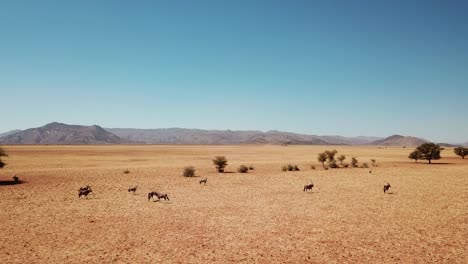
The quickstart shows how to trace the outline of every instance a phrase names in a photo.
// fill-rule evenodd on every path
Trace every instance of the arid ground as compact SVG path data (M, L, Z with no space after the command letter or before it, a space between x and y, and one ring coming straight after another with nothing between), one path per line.
M0 263L305 263L468 263L468 159L463 160L448 149L442 152L443 159L430 166L423 161L417 164L407 158L410 148L330 146L3 146L10 156L4 160L9 164L0 171L0 180L9 180L15 173L26 183L16 185L0 185ZM376 158L378 166L371 171L361 168L347 168L324 170L316 159L318 153L327 149L336 149L347 156L347 163L353 155L361 162ZM229 162L226 174L216 173L211 160L216 155L225 155ZM200 177L186 178L181 176L183 168L188 165L195 166L198 175L208 178L208 185L199 185ZM148 202L147 193L152 190L167 192L171 201ZM78 187L89 183L94 191L88 198L78 199ZM240 164L253 165L256 169L244 175L235 171ZM281 167L288 163L297 164L301 172L282 172ZM303 186L313 181L316 187L309 193L303 192ZM135 195L128 192L128 186L137 184L140 188ZM383 186L387 181L391 183L390 194L383 194ZM128 168L129 174L122 173Z

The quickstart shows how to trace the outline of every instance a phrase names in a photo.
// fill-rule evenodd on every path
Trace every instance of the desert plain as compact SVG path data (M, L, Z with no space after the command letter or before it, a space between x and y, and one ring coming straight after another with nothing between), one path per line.
M447 148L440 153L443 158L430 165L423 161L416 163L406 157L413 148L365 146L287 146L261 145L211 146L151 146L114 145L110 146L2 146L9 155L4 161L9 165L0 170L0 181L9 180L16 174L24 183L16 185L0 185L0 263L468 263L468 161L454 155L452 149ZM377 167L371 169L359 168L344 168L324 170L317 160L317 153L333 149L347 156L347 163L353 155L362 163L377 159ZM228 158L226 173L217 173L211 161L218 154ZM156 190L168 193L171 201L148 201L147 192ZM85 184L91 185L93 191L88 198L78 198L78 189ZM181 176L184 166L195 166L197 177L186 178ZM282 172L281 167L287 163L298 164L299 172ZM251 165L256 169L245 174L237 173L237 167L242 164ZM312 192L303 192L303 186L312 182L315 186ZM383 194L383 186L388 181L392 186L388 194ZM140 186L135 195L126 190L132 185ZM199 185L200 177L208 177L207 185Z

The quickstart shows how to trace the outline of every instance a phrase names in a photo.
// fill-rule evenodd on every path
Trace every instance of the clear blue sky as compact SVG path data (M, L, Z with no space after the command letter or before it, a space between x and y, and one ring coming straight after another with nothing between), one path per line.
M41 126L52 121L74 124L146 128L177 127L216 129L240 129L279 130L313 134L367 135L386 136L393 134L415 135L436 141L453 142L468 142L468 1L460 1L194 1L66 1L36 1L6 0L0 2L0 101L2 105L0 131Z

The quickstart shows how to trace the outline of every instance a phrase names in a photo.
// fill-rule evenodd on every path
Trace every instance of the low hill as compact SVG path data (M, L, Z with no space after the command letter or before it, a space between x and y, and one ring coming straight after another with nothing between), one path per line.
M133 143L132 141L121 138L111 133L96 125L90 126L69 125L55 122L41 127L28 129L10 134L0 138L0 144L116 144Z
M427 140L415 137L409 136L396 135L392 135L392 136L382 139L374 141L370 143L371 145L392 146L417 146L423 143L429 142Z

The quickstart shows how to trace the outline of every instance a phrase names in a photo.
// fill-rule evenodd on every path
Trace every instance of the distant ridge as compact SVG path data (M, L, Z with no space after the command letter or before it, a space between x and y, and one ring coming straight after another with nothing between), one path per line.
M379 138L373 137L353 137L349 138L338 136L325 136L307 135L287 132L275 131L276 130L264 132L255 130L240 131L226 130L207 130L195 129L175 128L151 129L116 128L106 128L106 130L122 138L134 141L145 142L149 144L275 144L298 145L356 145L369 143Z
M111 133L96 125L90 126L69 125L55 122L36 128L27 129L23 131L18 131L0 138L0 144L115 144L134 143L131 141L123 139Z
M393 135L386 138L374 141L370 143L371 145L392 146L416 146L430 141L420 138L410 136L394 135Z

